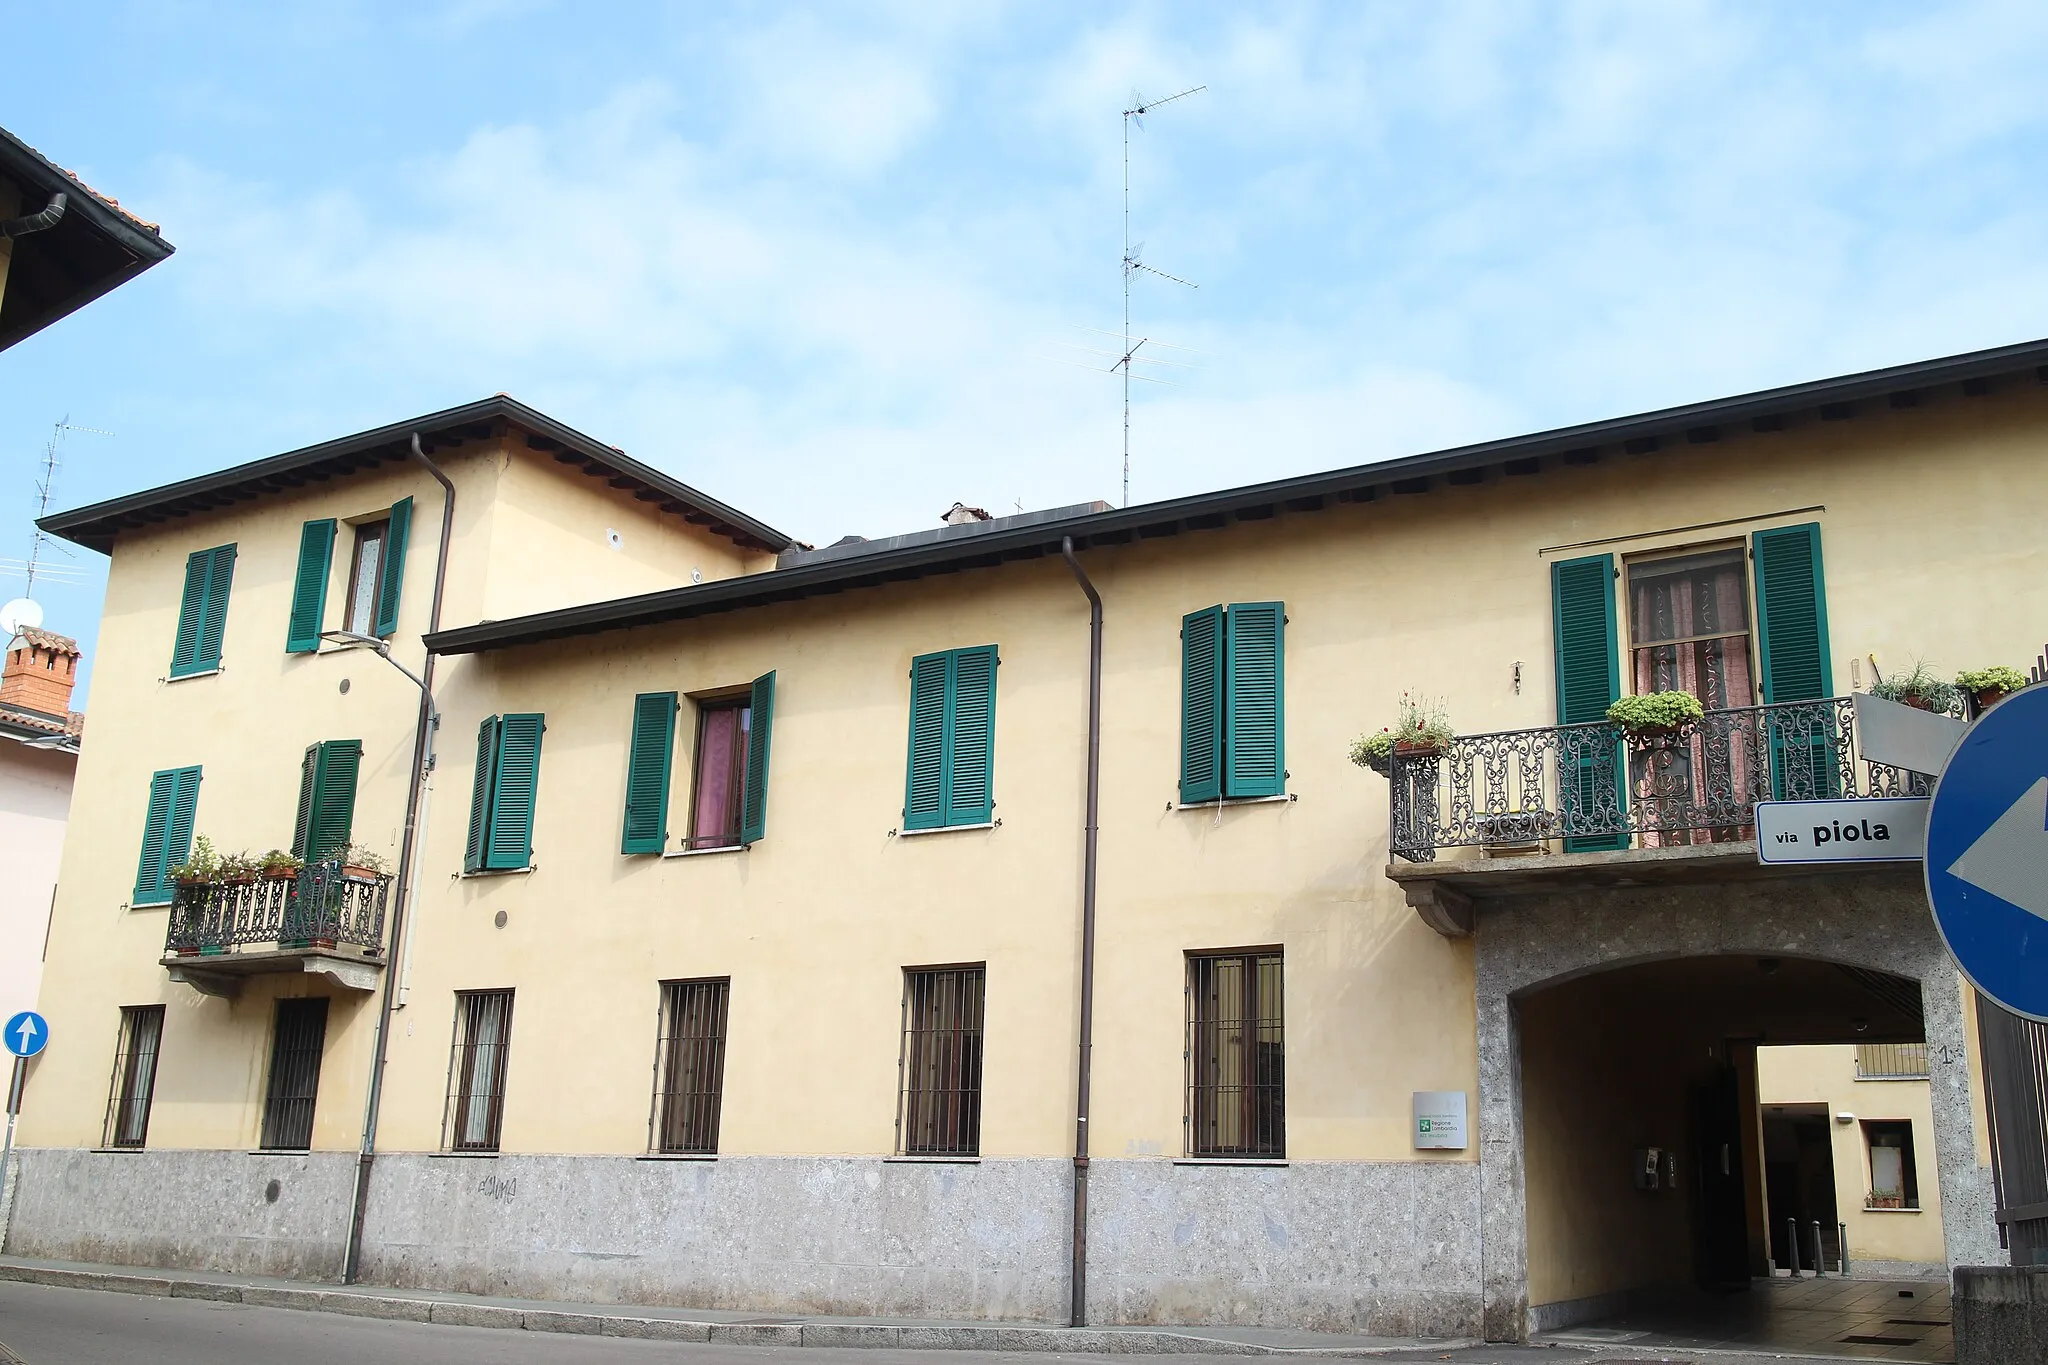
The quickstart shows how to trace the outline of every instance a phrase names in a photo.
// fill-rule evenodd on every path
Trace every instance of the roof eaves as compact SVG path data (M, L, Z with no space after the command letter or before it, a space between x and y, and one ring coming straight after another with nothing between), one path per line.
M475 653L758 606L1057 552L1063 538L1072 536L1077 548L1225 526L1232 520L1264 520L1280 511L1309 511L1336 501L1374 501L1382 492L1413 493L1496 466L1518 474L1537 473L1544 458L1678 438L1700 445L1718 438L1717 428L1955 384L1965 385L2026 370L2048 383L2048 339L1844 376L1188 497L1031 524L968 538L948 539L745 576L441 631L427 638L428 648L439 654Z

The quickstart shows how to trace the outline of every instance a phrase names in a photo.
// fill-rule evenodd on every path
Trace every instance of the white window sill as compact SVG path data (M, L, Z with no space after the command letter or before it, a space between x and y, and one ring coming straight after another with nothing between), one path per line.
M1283 793L1275 796L1229 798L1192 803L1174 801L1173 808L1177 810L1207 810L1225 807L1265 804L1290 803L1298 800L1298 793Z
M1209 1167L1285 1168L1289 1163L1283 1158L1182 1157L1173 1160L1175 1166Z
M980 1165L982 1160L978 1156L896 1155L883 1158L884 1164L966 1165Z
M1002 821L998 819L987 822L968 824L950 825L918 829L899 829L891 832L896 837L903 838L916 837L968 831L984 831L1001 827Z
M668 859L712 855L741 853L747 851L748 846L743 843L709 848L665 851L660 855L664 860Z
M219 666L212 669L188 673L172 675L167 674L163 681L168 684L180 683L215 676L222 672Z
M533 873L536 869L535 865L531 864L524 867L507 869L486 869L474 871L466 871L458 874L458 879L465 880L527 875Z
M671 1153L647 1153L637 1156L635 1160L658 1162L714 1162L718 1160L717 1154Z

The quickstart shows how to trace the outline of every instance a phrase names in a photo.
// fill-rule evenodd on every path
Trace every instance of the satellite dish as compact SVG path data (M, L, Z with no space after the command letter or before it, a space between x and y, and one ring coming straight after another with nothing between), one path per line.
M0 629L12 637L24 629L40 628L44 618L42 606L32 599L24 597L11 600L0 606Z

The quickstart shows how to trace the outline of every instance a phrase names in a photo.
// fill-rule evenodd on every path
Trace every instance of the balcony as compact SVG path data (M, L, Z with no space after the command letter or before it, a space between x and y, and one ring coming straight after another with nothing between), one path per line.
M1410 901L1439 932L1462 933L1469 922L1468 896L1532 887L1627 885L1698 879L1709 864L1718 876L1796 875L1807 869L1758 866L1754 839L1754 806L1761 801L1926 796L1932 789L1931 777L1858 758L1853 701L1843 697L1709 712L1671 733L1640 737L1606 721L1455 737L1440 753L1395 753L1391 765L1391 864L1387 874L1406 888ZM1480 856L1438 860L1440 853L1475 848Z
M163 963L172 978L210 995L236 996L249 976L274 973L314 973L347 990L373 991L384 966L383 935L390 877L359 872L330 863L309 865L291 875L178 884L172 902Z

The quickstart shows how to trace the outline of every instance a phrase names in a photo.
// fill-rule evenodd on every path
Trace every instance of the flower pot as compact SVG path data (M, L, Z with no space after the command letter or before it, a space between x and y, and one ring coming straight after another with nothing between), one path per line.
M1980 712L1989 709L2009 693L1999 688L1986 688L1975 693L1975 701Z
M295 880L299 874L299 870L287 867L265 868L261 875L264 880L275 881L286 881Z
M1679 727L1671 726L1639 726L1625 729L1625 733L1631 742L1643 744L1656 744L1675 738L1679 733Z
M1913 695L1899 698L1901 703L1915 709L1931 712L1935 709L1930 700L1924 697Z
M356 864L344 864L340 869L345 878L355 880L376 880L381 874L371 868Z
M1427 742L1397 740L1394 745L1394 754L1404 758L1439 758L1443 752L1443 746Z
M175 949L178 956L191 956L198 955L202 949L196 946L180 946Z

